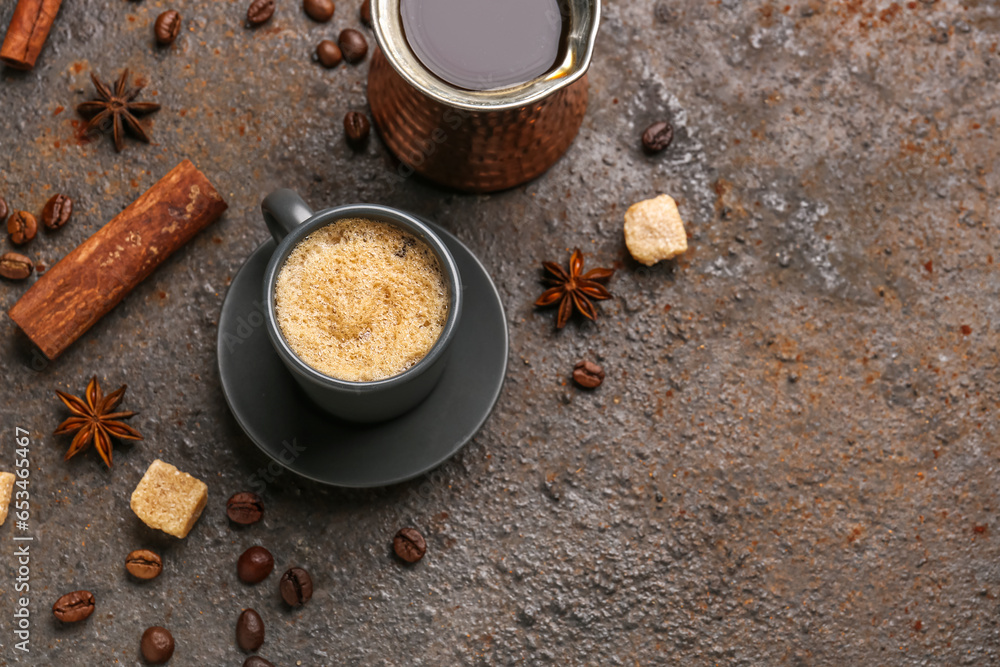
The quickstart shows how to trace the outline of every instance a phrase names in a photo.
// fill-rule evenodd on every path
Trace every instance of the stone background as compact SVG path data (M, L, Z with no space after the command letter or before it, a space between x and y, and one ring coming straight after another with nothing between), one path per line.
M282 0L271 23L253 32L242 25L246 2L66 1L34 71L0 71L0 193L15 207L37 212L54 191L76 198L71 225L27 246L34 259L50 267L186 156L207 174L231 205L225 217L179 252L56 362L44 365L7 317L0 324L0 469L12 469L14 427L31 431L31 654L13 650L14 524L0 529L0 660L3 664L136 665L142 629L165 624L178 641L173 665L240 665L233 629L242 607L255 606L268 624L263 655L278 665L1000 665L1000 528L997 496L1000 249L996 211L1000 9L994 1L607 1L591 76L591 106L576 145L548 174L526 186L486 197L454 193L395 175L395 164L376 137L357 155L342 141L342 114L365 107L366 63L326 71L310 60L315 43L359 22L353 3L340 3L332 24L313 24L295 2ZM409 209L445 225L481 257L499 286L510 321L511 359L504 394L487 426L458 456L423 478L382 490L341 492L283 474L266 487L267 519L240 531L225 519L224 502L267 463L229 415L216 374L216 320L228 284L246 256L268 237L257 211L262 195L277 186L294 187L316 206L370 200ZM80 393L95 372L109 390L127 382L126 407L146 441L117 446L112 471L91 451L64 463L68 438L50 435L65 414L52 390ZM151 120L153 145L77 141L74 106L91 96L90 71L113 80L126 65L149 83L145 97L165 105ZM175 540L146 529L127 507L130 492L156 456L208 482L210 505L187 540ZM619 265L600 322L553 330L554 312L534 310L543 259L565 261L574 246L585 250L588 266ZM625 207L663 191L678 198L692 245L685 257L647 269L629 260L620 228ZM254 542L272 549L280 570L297 563L312 571L317 592L309 606L289 612L278 599L276 576L252 589L235 579L235 557ZM93 590L100 608L87 622L63 627L48 612L61 593ZM160 579L140 585L128 580L121 562L139 546L160 549L168 567ZM404 523L425 533L430 553L414 568L390 556L391 536ZM645 157L637 137L660 117L672 121L678 136L664 155ZM579 392L566 378L582 356L603 362L609 378L595 393ZM169 49L154 47L151 23L169 6L184 14L182 37ZM0 300L9 309L27 285L3 281ZM15 2L0 3L0 25L8 24Z

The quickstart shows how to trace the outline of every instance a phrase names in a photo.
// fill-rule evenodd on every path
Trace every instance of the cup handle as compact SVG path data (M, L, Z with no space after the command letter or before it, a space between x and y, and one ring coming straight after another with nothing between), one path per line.
M266 196L261 204L261 209L264 220L276 243L280 243L284 237L301 224L314 215L313 211L295 191L288 189L278 189Z

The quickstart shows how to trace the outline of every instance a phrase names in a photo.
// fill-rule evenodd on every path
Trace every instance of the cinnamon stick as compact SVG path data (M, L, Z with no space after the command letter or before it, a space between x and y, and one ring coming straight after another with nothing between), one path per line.
M50 31L61 4L62 0L19 0L16 7L0 52L0 60L12 68L27 70L33 67Z
M220 217L228 206L205 176L189 160L184 160L112 220L47 271L10 309L9 315L50 360L54 360L167 258L205 227Z

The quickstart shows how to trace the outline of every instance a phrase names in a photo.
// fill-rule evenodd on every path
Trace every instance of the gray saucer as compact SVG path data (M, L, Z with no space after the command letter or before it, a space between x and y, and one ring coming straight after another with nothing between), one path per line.
M240 426L262 451L284 467L304 477L330 485L355 488L384 486L414 478L440 465L467 443L485 423L501 393L508 356L508 334L504 311L497 289L480 261L454 235L428 222L453 253L463 280L466 302L447 368L431 395L413 410L390 421L376 424L353 424L325 414L305 397L281 362L269 340L264 321L262 298L264 272L276 244L270 240L253 252L233 280L221 309L217 347L220 377L226 400Z

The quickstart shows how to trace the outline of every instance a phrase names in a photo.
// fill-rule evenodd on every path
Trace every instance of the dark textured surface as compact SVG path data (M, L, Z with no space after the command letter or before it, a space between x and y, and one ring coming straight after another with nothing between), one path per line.
M749 665L987 665L1000 663L1000 527L997 523L999 245L995 210L1000 10L987 0L921 2L608 2L591 75L591 106L579 139L552 171L525 187L493 196L453 195L398 176L378 139L356 155L343 142L342 114L365 106L365 65L325 70L309 60L316 43L360 22L351 3L340 3L331 25L315 25L294 2L282 2L270 23L253 32L242 27L246 2L178 3L185 26L174 47L156 49L151 26L165 2L66 2L34 72L0 74L0 188L12 207L38 211L56 190L76 199L75 219L57 234L40 233L26 251L50 266L185 157L191 158L229 200L229 212L162 267L53 365L41 364L5 317L0 334L3 363L0 469L12 469L15 425L31 431L31 654L13 649L14 519L0 529L0 654L6 664L136 664L143 629L166 626L177 640L173 665L240 665L235 619L249 605L261 612L268 635L260 654L279 665L634 664ZM227 284L247 254L268 236L256 210L262 195L280 184L294 187L315 205L369 200L411 209L446 226L481 256L501 288L511 327L512 360L504 396L484 431L457 457L423 479L373 492L341 492L279 474L265 487L266 518L245 530L228 525L224 501L267 465L227 413L215 368L216 319ZM131 143L117 156L108 140L78 145L72 107L90 95L89 70L112 79L125 64L149 81L147 98L165 105L152 119L154 146ZM146 441L117 447L112 472L91 452L63 463L67 440L49 435L65 414L52 390L81 391L94 372L108 389L128 383L125 403ZM573 246L584 248L589 266L622 263L600 323L553 331L553 312L535 312L540 260L566 257ZM185 541L148 531L128 509L128 496L155 456L207 481L209 508ZM646 270L627 259L620 227L625 206L661 192L676 196L693 238L684 258ZM236 557L255 542L273 551L277 573L297 564L311 571L317 592L306 606L289 612L278 597L277 575L252 588L236 579ZM62 628L48 612L54 599L77 588L94 591L99 609L82 624ZM404 524L420 528L429 543L424 561L407 568L391 555L392 535ZM135 548L155 548L164 555L164 573L149 583L129 580L123 558ZM665 115L677 128L673 146L657 157L642 155L642 129ZM581 356L601 362L608 378L596 392L579 391L567 379ZM26 287L4 281L1 294L5 310ZM7 25L14 2L0 5L0 23Z

